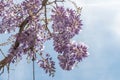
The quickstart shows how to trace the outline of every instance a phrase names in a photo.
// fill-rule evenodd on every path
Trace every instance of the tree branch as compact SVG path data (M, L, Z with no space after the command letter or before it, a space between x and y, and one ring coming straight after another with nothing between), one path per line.
M4 59L0 61L0 70L6 65L11 63L11 61L15 55L14 55L10 53L9 55L8 53L8 56L4 58ZM19 27L20 27L19 31L18 36L19 37L22 32L23 31L25 26L28 22L30 18L30 16L28 17L21 23ZM15 42L14 48L12 49L16 50L19 46L19 43L17 39L19 39L17 38ZM15 53L14 52L14 54L15 54Z
M15 50L19 47L20 43L18 42L18 38L24 29L26 25L32 17L33 16L37 15L40 11L41 10L42 10L45 5L46 7L46 5L48 1L49 0L43 0L42 2L42 6L41 7L36 14L28 16L20 25L19 28L20 28L18 34L18 35L15 42L13 49ZM8 56L4 58L4 59L0 61L0 71L5 68L3 67L5 66L9 64L10 64L13 58L16 54L17 53L11 52L12 53L8 54Z

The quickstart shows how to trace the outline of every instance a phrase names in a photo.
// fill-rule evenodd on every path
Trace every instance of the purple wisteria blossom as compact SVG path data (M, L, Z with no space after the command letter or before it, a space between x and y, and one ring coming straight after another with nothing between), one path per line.
M58 58L60 62L59 63L62 69L66 70L70 70L73 69L76 64L76 63L80 62L83 58L88 56L87 48L84 44L83 46L83 43L78 43L80 44L74 43L71 43L67 44L67 45L64 50L63 53L58 55Z
M58 58L60 62L61 63L59 63L62 68L63 69L67 70L71 70L76 62L80 62L81 61L83 57L87 57L88 53L87 51L87 47L85 45L74 43L72 44L70 41L70 39L74 37L77 33L78 34L81 29L82 23L81 25L80 14L77 14L74 10L70 9L66 9L65 11L64 7L57 7L59 6L55 7L52 11L53 13L52 18L53 22L53 26L52 27L54 32L53 33L54 47L55 51L57 51L59 53Z
M43 57L42 53L40 53L40 55L42 59L43 60L38 60L37 63L38 63L40 67L42 67L45 71L47 74L49 71L49 76L54 76L55 68L55 63L52 59L52 57L48 54L46 54L46 58Z
M55 7L52 11L53 13L52 17L53 23L52 27L53 29L53 34L54 46L56 47L54 47L57 52L59 53L63 52L64 47L69 43L71 38L72 38L77 34L78 34L81 29L81 21L79 17L80 15L77 14L74 10L70 9L65 10L63 7L57 7L59 6Z
M5 33L6 31L8 32L15 31L16 28L20 26L20 22L21 24L25 19L26 18L29 16L32 16L37 13L37 12L42 5L41 4L42 1L40 0L26 0L20 4L14 4L13 0L6 0L8 1L2 0L0 4L1 8L0 9L0 13L1 11L0 15L3 15L1 16L2 20L2 23L0 23L0 33ZM38 15L34 16L34 17L34 21L35 19L38 20L39 22L38 17L39 19L39 15ZM31 20L29 21L32 21L33 19ZM32 6L33 5L35 6Z
M37 12L42 5L42 0L25 0L21 5L22 9L23 9L25 14L29 14L29 15L37 13Z
M80 15L81 14L79 14L75 11L71 9L64 9L63 5L62 7L60 6L59 8L58 6L56 7L52 10L53 14L51 18L52 18L53 22L52 28L53 28L54 33L62 34L66 34L68 37L67 36L68 39L72 38L77 34L78 34L81 29L82 23L81 25Z
M2 11L0 14L2 16L0 16L2 19L0 25L0 33L5 33L7 31L8 32L15 31L15 30L25 18L24 16L23 18L24 13L23 15L24 12L20 6L20 5L15 4L14 5L13 0L1 0L0 4L5 4L1 7Z

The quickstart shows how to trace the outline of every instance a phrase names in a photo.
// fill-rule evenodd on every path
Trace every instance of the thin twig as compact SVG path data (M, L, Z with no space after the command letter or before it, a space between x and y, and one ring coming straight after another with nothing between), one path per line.
M47 24L48 25L47 15L47 11L46 6L44 6L45 8L45 12L44 10L45 14L44 12L45 16L44 14L45 18L45 29L48 30L48 31L50 35L51 36L52 36L51 31L50 33L50 29L49 31Z
M10 64L9 62L7 66L6 64L8 75L8 80L9 80L10 70Z
M42 1L42 5L41 7L34 15L40 14L38 13L41 11L48 1L49 0L44 0Z
M64 0L59 0L61 1L54 0L56 1L48 2L47 5L49 5L55 3L56 4L58 2L64 2Z
M33 80L35 80L35 65L34 60L35 62L34 55L32 60L33 62Z
M76 9L77 13L80 14L82 9L82 7L78 7L76 3L74 1L68 0L68 1L72 3Z
M0 74L0 75L4 73L4 66L0 71L1 71Z
M0 51L4 57L6 57L4 53L3 53L1 49L0 50Z

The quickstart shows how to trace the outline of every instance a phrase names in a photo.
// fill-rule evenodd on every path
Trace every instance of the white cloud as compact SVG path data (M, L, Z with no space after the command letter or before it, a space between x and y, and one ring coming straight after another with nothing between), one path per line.
M78 5L82 5L83 7L87 6L92 7L90 6L99 7L112 6L120 6L120 1L118 0L107 0L109 1L101 0L97 0L99 1L91 0L93 1L90 0L91 2L84 0L78 0L80 1L76 0L75 1Z
M113 26L112 30L115 34L116 36L120 37L120 11L116 16L115 18L112 26Z

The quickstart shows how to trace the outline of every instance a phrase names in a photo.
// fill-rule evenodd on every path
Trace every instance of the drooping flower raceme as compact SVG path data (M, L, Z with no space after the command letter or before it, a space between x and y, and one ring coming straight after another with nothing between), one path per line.
M55 63L56 62L52 61L52 56L51 58L49 54L46 54L46 58L41 57L44 58L42 60L38 60L38 62L37 62L40 66L41 67L45 70L46 74L47 73L49 72L50 74L48 75L52 76L50 75L54 76L55 68ZM42 56L42 54L39 55Z
M67 45L64 50L65 50L63 53L58 55L58 58L60 62L59 63L62 69L69 70L73 69L75 65L83 59L83 58L88 56L87 47L84 45L80 43L79 44L75 43L71 43L67 44Z
M70 42L70 39L74 37L77 33L78 34L81 29L81 20L79 19L80 15L77 14L74 10L70 9L65 10L63 7L57 7L52 11L53 13L52 18L53 22L52 29L53 27L53 32L54 46L56 47L54 47L57 52L61 53L66 45Z
M71 43L70 40L72 38L77 34L78 34L81 29L81 27L82 23L81 25L80 15L75 12L75 11L71 9L66 9L65 11L64 7L55 7L53 11L52 10L53 14L52 17L53 23L53 27L52 25L53 30L53 34L54 46L55 51L57 51L59 53L58 58L60 62L59 63L62 68L66 70L71 70L74 65L76 62L80 62L81 61L83 57L87 57L88 53L87 51L87 47L84 45L83 44Z

